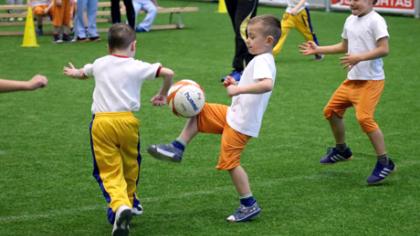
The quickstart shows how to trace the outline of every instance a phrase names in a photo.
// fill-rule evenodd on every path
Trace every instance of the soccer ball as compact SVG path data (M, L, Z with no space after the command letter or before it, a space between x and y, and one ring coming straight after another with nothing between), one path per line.
M187 118L193 117L199 113L202 109L205 103L205 95L203 90L198 83L192 80L181 80L176 83L169 89L167 98L167 102L172 111L175 115L180 116Z

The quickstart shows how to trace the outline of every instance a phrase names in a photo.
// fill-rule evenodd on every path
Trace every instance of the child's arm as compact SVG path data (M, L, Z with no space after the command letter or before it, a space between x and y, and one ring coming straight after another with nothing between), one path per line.
M379 39L376 44L376 48L372 50L365 53L355 54L347 54L343 57L340 58L341 63L343 67L349 70L355 65L360 62L374 59L388 55L389 51L388 41L388 37L384 37L384 38Z
M54 5L55 0L54 2L54 0L51 0L50 3L47 8L44 9L44 14L48 14L48 13Z
M299 14L298 13L298 9L300 9L306 2L306 0L300 0L298 4L292 9L290 14L295 15Z
M234 83L229 84L226 89L227 89L228 96L232 97L241 94L260 94L268 92L272 90L273 88L273 80L269 78L268 78L257 79L259 80L255 83L241 86L239 86Z
M334 45L324 46L320 46L316 45L316 43L312 41L309 41L304 43L299 46L300 50L300 52L304 55L325 54L329 54L342 53L347 52L348 44L347 40L343 39L342 41Z
M69 66L64 66L64 67L63 71L65 75L70 77L83 80L88 79L88 78L85 73L83 69L82 68L80 69L75 68L73 64L69 62Z
M170 69L168 68L162 67L159 72L159 77L163 77L164 80L162 86L160 90L156 95L152 97L151 101L154 106L158 106L165 105L166 103L166 99L168 91L169 90L171 85L172 85L172 80L174 76L174 72Z
M48 80L45 76L41 75L34 75L30 80L26 81L20 81L8 80L0 79L0 92L8 92L26 90L33 90L47 86Z

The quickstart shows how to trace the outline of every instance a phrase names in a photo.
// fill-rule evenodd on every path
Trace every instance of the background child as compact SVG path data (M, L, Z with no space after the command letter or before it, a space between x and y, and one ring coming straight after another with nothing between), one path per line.
M26 81L22 81L10 80L0 79L0 92L7 92L20 91L35 90L46 86L48 82L48 80L45 76L37 74L37 75L33 76L30 80Z
M146 15L142 22L141 22L135 27L136 32L146 32L150 31L152 25L157 14L158 8L158 4L156 0L132 0L133 5L135 14L137 20L137 16L140 11L143 10L146 12Z
M72 38L70 37L72 21L72 15L73 11L72 6L74 4L73 0L52 0L49 7L48 7L47 11L51 9L51 11L53 18L53 28L54 26L53 35L53 42L58 43L67 42L71 42Z
M377 0L351 0L350 3L351 14L346 20L342 34L343 40L338 44L327 46L318 46L313 42L309 42L301 45L301 51L304 55L339 53L346 52L346 55L340 58L342 66L349 70L346 79L337 89L324 109L324 115L329 120L336 143L336 147L329 149L327 153L320 161L323 164L332 164L340 161L349 160L352 156L352 152L345 142L345 132L343 118L346 109L352 105L355 109L356 117L363 130L368 136L375 150L378 159L375 167L367 180L368 184L375 184L379 183L387 177L395 168L395 164L388 156L385 148L384 137L381 130L374 119L374 112L377 104L383 91L385 75L383 69L383 62L381 58L389 53L388 40L389 36L386 23L384 19L372 9Z
M37 25L36 32L38 36L44 35L43 34L43 17L48 16L49 14L49 10L48 6L50 5L50 1L48 0L32 0L31 3L32 9L34 16L37 20Z
M273 53L275 56L279 54L283 46L291 29L295 28L302 34L306 41L312 41L319 45L317 38L313 30L308 3L304 0L287 0L288 5L284 14L281 23L282 29L282 33L281 37L279 41L273 49ZM320 60L324 57L320 54L315 54L315 60Z
M72 64L64 68L64 74L73 78L84 79L93 76L95 83L92 108L93 118L90 126L92 155L94 160L94 168L93 175L99 184L109 205L108 214L109 223L114 224L113 235L128 235L128 227L132 214L138 215L142 213L142 208L136 194L141 158L140 153L139 130L139 122L132 112L140 110L140 100L141 88L145 80L151 80L159 76L164 78L162 88L151 100L153 105L162 105L166 103L166 94L172 82L173 71L160 65L159 63L151 64L134 59L136 48L136 34L127 24L113 24L108 33L108 39L109 55L99 58L92 64L88 64L77 70Z
M276 77L276 69L273 57L271 53L274 46L281 34L280 23L275 17L266 15L252 18L249 22L247 29L248 37L246 41L249 52L255 56L246 67L237 86L234 77L228 77L224 82L229 96L233 97L230 107L218 104L206 104L199 115L188 120L186 125L178 138L170 144L151 145L147 151L154 157L178 162L182 160L183 152L186 146L198 132L221 134L221 147L217 169L228 171L240 197L240 207L226 219L232 222L240 222L249 220L257 216L261 210L251 192L247 174L240 164L240 156L248 141L252 137L257 137L261 126L263 116L269 101Z

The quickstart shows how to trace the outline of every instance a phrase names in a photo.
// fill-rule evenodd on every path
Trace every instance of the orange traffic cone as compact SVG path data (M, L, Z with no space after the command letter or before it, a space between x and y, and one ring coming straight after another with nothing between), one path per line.
M32 13L32 9L29 5L27 12L26 20L25 24L24 33L23 42L21 46L24 47L38 47L35 31L34 22Z

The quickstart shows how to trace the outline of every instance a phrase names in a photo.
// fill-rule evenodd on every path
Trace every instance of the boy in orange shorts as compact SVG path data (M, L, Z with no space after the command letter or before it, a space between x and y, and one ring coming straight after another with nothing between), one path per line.
M321 164L333 164L337 162L351 159L352 153L345 141L345 132L343 118L345 112L347 108L353 106L355 109L356 117L363 130L368 136L375 150L377 157L377 163L367 181L369 185L380 183L391 173L395 170L395 165L386 152L383 133L377 124L374 119L374 112L383 90L385 77L383 69L383 63L381 57L386 56L389 52L388 41L389 35L387 30L387 26L385 21L373 8L377 0L351 0L350 3L351 14L346 20L342 34L343 40L338 44L327 46L318 46L313 42L309 42L301 45L301 52L305 55L340 53L344 52L347 54L340 59L343 66L349 70L347 78L334 93L324 110L325 117L329 120L336 143L336 148L329 148L326 155L320 160Z
M216 169L221 170L228 170L240 198L240 207L226 219L231 222L241 222L250 220L257 216L261 210L251 192L247 174L240 164L240 156L248 141L252 137L257 137L261 126L263 116L269 101L276 77L276 69L272 51L281 34L280 21L273 16L264 15L252 18L247 27L248 38L246 40L248 51L255 56L247 65L237 85L233 77L228 77L224 82L228 95L232 97L232 102L230 107L218 104L206 104L198 115L189 119L179 137L170 144L151 145L147 150L154 158L180 162L186 146L198 132L222 134L219 159Z

